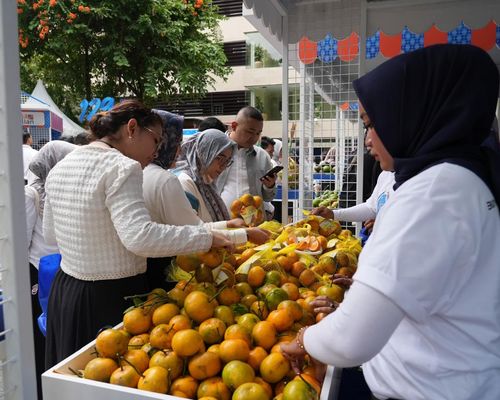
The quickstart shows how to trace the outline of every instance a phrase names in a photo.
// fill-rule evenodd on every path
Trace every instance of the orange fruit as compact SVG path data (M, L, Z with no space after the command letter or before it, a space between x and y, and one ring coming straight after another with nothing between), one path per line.
M353 268L347 267L342 267L336 272L339 274L350 278L354 275L355 271Z
M271 310L275 310L282 301L287 300L288 300L288 296L287 292L283 289L278 287L271 289L266 295L265 298L265 302L269 309Z
M299 277L299 281L301 282L303 286L308 286L315 282L317 279L316 274L315 276L314 272L309 269L305 269L300 275Z
M228 287L221 290L217 297L219 304L224 305L229 305L240 302L241 298L241 297L237 289L233 287Z
M84 378L104 382L109 382L112 374L118 367L117 363L111 358L98 357L91 360L86 364L83 374Z
M299 261L299 255L294 251L291 252L287 254L287 258L290 260L291 264L295 263L295 262Z
M139 349L145 344L149 342L149 335L148 333L144 333L139 335L134 336L129 340L128 345L128 349Z
M220 348L220 344L214 344L209 347L208 347L207 351L209 352L213 352L218 355L220 355L220 351L219 353Z
M242 195L239 199L244 206L253 206L255 205L253 196L247 193L247 194Z
M325 283L320 281L316 281L309 285L309 287L310 289L316 292L319 288L325 285Z
M303 315L303 310L301 306L296 302L291 300L286 300L281 302L278 306L277 310L284 309L290 311L293 317L294 321L297 321L301 319Z
M243 205L243 203L238 199L237 199L233 201L230 207L230 211L237 215L240 214L241 209Z
M317 240L318 240L322 249L325 250L327 247L328 241L325 236L319 235L318 237L317 235Z
M196 270L201 264L201 261L197 255L189 254L191 255L178 255L176 258L176 265L180 268L186 272L192 272Z
M186 312L190 318L199 323L213 316L215 308L218 305L216 301L210 299L209 295L203 292L197 290L192 292L187 295L184 301L184 307Z
M224 334L226 329L226 324L221 320L217 318L211 318L202 322L199 327L198 330L202 337L205 343L210 345L211 344L218 343L224 338Z
M340 303L343 299L344 293L344 289L341 287L335 284L330 284L332 285L324 285L319 288L318 288L316 292L318 296L326 296L331 300Z
M172 350L163 350L161 351L157 351L151 358L149 362L149 367L160 366L164 368L169 371L169 378L171 381L177 378L182 374L183 366L183 359Z
M277 383L286 376L290 369L290 365L288 361L281 353L277 352L268 355L262 362L260 366L260 375L266 382L271 383Z
M216 375L220 372L221 368L221 361L219 357L216 353L212 352L205 352L200 354L196 355L190 359L188 366L189 374L194 378L198 380L203 380Z
M147 353L142 350L138 349L129 350L123 355L123 359L119 361L122 366L130 365L136 368L141 373L145 371L149 366L150 359Z
M260 266L253 266L248 272L247 281L250 286L254 288L261 286L264 282L264 280L266 276L266 271Z
M210 251L203 253L199 253L198 256L202 263L213 269L223 263L223 256L221 252L217 249L211 249Z
M233 393L232 400L270 400L271 398L265 388L261 385L255 382L248 382L239 386Z
M222 305L223 306L217 306L214 311L214 317L219 319L223 321L225 323L226 327L232 325L234 322L234 315L232 310L230 307Z
M219 347L219 355L222 361L226 363L230 361L235 360L245 361L248 359L250 350L248 342L242 339L229 339L222 342Z
M260 321L253 327L252 334L252 338L256 346L260 346L266 350L269 350L277 341L277 332L276 328L272 322L266 321Z
M171 348L172 339L176 331L170 325L164 324L160 324L153 328L150 334L150 343L154 348L161 349L167 349Z
M95 344L98 353L100 357L111 358L115 358L119 355L123 355L128 349L128 345L129 339L125 332L114 328L110 328L103 331L97 336Z
M255 346L252 350L250 350L249 356L247 362L250 366L251 365L254 370L258 371L261 363L264 358L267 357L268 353L267 352L264 348L259 346Z
M251 334L253 327L261 320L255 314L251 313L245 313L237 319L237 323L238 325L243 327L247 332Z
M184 301L188 293L182 289L178 288L179 287L175 287L169 291L168 294L169 299L175 303L179 308L183 307Z
M282 285L281 288L282 289L287 293L289 301L290 300L297 300L299 297L299 290L296 284L288 282Z
M274 385L274 392L275 396L283 395L283 391L285 386L288 381L287 380L283 380ZM275 400L274 398L273 400ZM281 398L282 400L282 397Z
M278 309L280 310L275 310L270 313L266 320L267 321L273 324L278 332L283 332L291 328L294 322L293 314L289 310L283 309Z
M254 301L250 307L250 311L256 315L260 320L265 320L269 314L269 311L267 306L264 301Z
M180 313L180 308L175 304L171 303L167 303L160 306L154 310L152 317L152 322L154 326L161 324L168 324L171 318Z
M251 345L251 333L248 329L241 325L237 324L233 324L227 328L224 334L224 338L225 340L236 339L240 339L246 341L249 346Z
M140 377L135 368L129 365L125 365L116 369L111 375L109 382L112 384L133 388L137 387Z
M262 197L258 196L253 196L254 205L256 208L260 208L262 206L263 202L263 201Z
M194 285L193 283L186 280L179 280L175 286L175 287L180 289L186 292L186 295L192 291L193 289L194 291ZM168 297L168 294L167 295Z
M246 295L241 299L241 303L245 305L246 307L250 308L253 303L258 300L257 296L253 294L248 294L250 295Z
M150 329L152 322L151 315L145 308L139 307L131 310L126 313L123 318L123 326L126 331L133 335L138 335L146 332Z
M213 377L205 380L200 383L197 391L197 395L198 399L209 396L217 398L219 400L231 400L231 393L228 387L223 381L221 377ZM194 395L189 397L194 399Z
M276 262L280 265L281 268L287 272L289 272L291 269L293 264L292 259L291 259L284 255L280 255L276 258Z
M192 326L192 322L189 317L188 317L184 315L175 315L170 321L168 325L176 332L185 329L190 329Z
M250 365L245 362L238 360L232 360L225 365L222 371L222 377L223 381L228 387L232 391L236 390L239 386L245 383L249 382L253 382L255 375L255 371Z
M192 377L188 375L189 376L183 376L174 380L171 385L169 394L175 395L174 392L180 392L184 394L188 398L193 399L195 396L198 388L198 384L197 380Z
M332 274L334 274L337 268L337 266L335 260L331 257L326 256L328 257L323 257L319 260L317 265L321 266L325 273Z
M291 271L292 275L298 278L305 269L306 271L306 266L303 262L299 261L297 261L292 264L292 268Z
M235 285L236 290L237 290L241 297L245 297L243 296L254 294L252 287L246 282L240 282Z
M271 385L263 379L261 377L257 376L254 380L254 382L260 385L265 391L269 397L270 400L273 396L273 389Z
M286 331L280 334L278 338L279 343L288 342L289 342L295 339L296 337L296 332L289 330L291 331Z
M160 366L155 366L150 368L143 372L143 376L140 377L137 387L139 389L154 392L167 394L169 387L168 371Z
M204 350L204 343L202 338L199 332L195 330L191 329L186 329L175 333L172 339L172 348L179 356L184 357L188 357L193 355L199 352Z
M240 265L247 260L256 253L256 250L252 248L248 248L242 252L240 257L238 260L238 265Z
M319 394L315 390L310 384L305 382L299 378L298 380L293 380L287 383L283 391L283 400L319 400Z

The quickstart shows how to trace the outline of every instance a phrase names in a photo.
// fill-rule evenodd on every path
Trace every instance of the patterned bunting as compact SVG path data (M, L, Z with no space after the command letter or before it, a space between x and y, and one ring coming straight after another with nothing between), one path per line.
M368 60L376 58L380 53L389 58L399 54L409 52L436 44L446 43L457 44L472 44L488 51L496 45L500 49L500 25L493 21L481 28L472 30L462 22L456 28L448 32L443 32L434 24L424 33L414 33L406 26L400 34L389 35L379 30L373 35L366 38L366 51L365 56ZM348 37L340 40L335 38L330 34L317 43L312 41L305 37L300 40L298 48L299 58L304 64L311 64L318 58L325 63L331 63L338 57L341 61L350 62L357 58L359 51L359 35L353 31Z

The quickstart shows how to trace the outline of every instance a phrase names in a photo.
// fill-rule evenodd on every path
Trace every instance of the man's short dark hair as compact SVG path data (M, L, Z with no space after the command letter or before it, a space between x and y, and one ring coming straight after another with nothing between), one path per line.
M271 138L266 136L262 136L260 144L263 149L267 149L266 148L271 145L274 146L276 142Z
M90 143L92 141L88 132L81 132L74 137L74 141L73 143L77 145L86 145Z
M27 144L28 140L31 138L31 134L29 133L23 133L23 144Z
M216 129L221 131L224 132L227 130L227 126L221 122L218 118L214 117L207 117L201 121L198 127L198 129L200 132L204 131L208 129Z
M238 113L238 115L243 117L246 118L250 118L259 121L263 121L263 117L261 111L260 112L257 108L250 106L244 106Z

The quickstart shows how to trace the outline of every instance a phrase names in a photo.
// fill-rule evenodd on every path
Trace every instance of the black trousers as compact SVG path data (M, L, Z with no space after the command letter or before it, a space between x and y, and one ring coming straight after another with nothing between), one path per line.
M344 368L342 371L339 394L339 400L378 400L371 392L364 378L363 372L360 367L356 367L352 368ZM386 399L389 400L399 400L397 399Z
M30 282L32 290L31 294L32 320L34 341L35 361L35 368L37 384L37 388L38 400L42 400L41 374L44 372L45 362L45 338L40 330L38 326L38 316L40 316L42 312L38 298L38 270L30 262Z

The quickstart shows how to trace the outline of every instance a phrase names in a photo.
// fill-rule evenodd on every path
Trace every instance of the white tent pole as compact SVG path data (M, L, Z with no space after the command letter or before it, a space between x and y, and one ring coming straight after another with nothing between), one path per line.
M22 158L22 136L20 108L19 60L16 1L0 1L0 8L0 264L2 278L4 319L6 328L5 337L6 358L2 360L3 384L3 398L7 400L36 399L36 383L34 361L33 329L31 320L30 285L24 200Z

